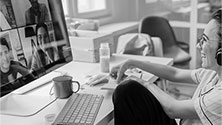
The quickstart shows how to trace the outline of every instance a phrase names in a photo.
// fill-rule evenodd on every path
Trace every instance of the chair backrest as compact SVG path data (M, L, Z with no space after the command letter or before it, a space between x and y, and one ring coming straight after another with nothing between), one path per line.
M118 43L116 53L123 54L142 55L145 56L154 56L155 54L154 45L152 40L148 34L136 33L126 33L128 34L121 35L118 39Z
M171 47L170 46L176 45L176 38L172 28L169 23L168 20L162 17L152 16L144 18L140 21L140 23L139 32L148 34L152 37L158 37L162 40L163 44L163 50L164 50Z

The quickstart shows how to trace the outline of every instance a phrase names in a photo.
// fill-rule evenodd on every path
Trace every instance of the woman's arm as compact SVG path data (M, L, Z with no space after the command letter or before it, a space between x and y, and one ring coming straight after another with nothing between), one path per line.
M171 118L175 118L186 119L192 118L193 119L198 118L198 116L195 109L194 104L194 100L190 99L191 100L177 100L166 93L157 86L156 85L143 80L139 78L134 76L131 76L126 79L130 79L136 81L146 87L155 97L158 100L166 114Z
M181 82L194 83L194 82L191 77L191 70L181 69L170 66L163 65L155 63L147 62L143 62L135 60L128 60L123 64L119 66L115 67L111 70L111 75L112 73L117 74L117 80L118 84L120 82L122 77L123 77L125 71L129 68L136 67L148 72L149 72L161 78L165 78L164 79L176 82Z
M198 118L198 116L195 110L194 105L194 100L190 99L191 100L177 100L170 96L164 92L158 87L154 84L147 84L146 86L149 91L155 96L162 106L167 115L171 118L176 118L187 119L191 118L193 119Z

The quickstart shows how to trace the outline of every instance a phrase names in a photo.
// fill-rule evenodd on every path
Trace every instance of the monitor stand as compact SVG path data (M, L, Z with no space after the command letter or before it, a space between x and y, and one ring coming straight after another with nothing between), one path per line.
M34 115L52 103L57 99L53 96L48 96L30 95L20 95L11 93L11 94L5 96L1 98L0 99L0 114L7 115L19 116L24 117L32 116Z

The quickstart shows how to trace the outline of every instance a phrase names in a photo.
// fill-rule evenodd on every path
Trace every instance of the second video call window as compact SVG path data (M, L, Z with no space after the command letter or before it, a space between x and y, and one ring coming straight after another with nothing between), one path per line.
M0 0L0 8L1 24L0 26L2 31L5 30L18 27L23 27L23 26L46 22L51 21L51 15L49 9L48 0Z

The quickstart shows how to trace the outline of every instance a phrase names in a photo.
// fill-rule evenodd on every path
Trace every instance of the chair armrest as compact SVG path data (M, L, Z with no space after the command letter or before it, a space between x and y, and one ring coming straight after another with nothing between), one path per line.
M187 52L189 52L189 44L181 41L177 41L177 45L181 48Z
M163 46L162 48L163 44L162 46L162 40L158 37L151 37L152 40L154 45L154 56L161 57L163 57Z

